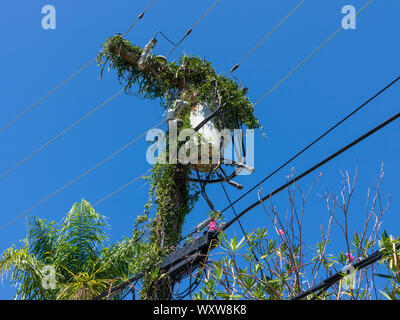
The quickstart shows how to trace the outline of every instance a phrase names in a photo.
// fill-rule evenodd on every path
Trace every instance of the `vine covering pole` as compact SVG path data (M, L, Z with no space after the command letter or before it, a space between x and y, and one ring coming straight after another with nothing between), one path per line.
M192 128L190 118L191 111L198 105L207 105L211 112L215 112L220 106L224 106L224 121L218 121L218 129L231 129L238 128L244 125L251 129L259 127L258 121L255 117L253 106L246 96L247 90L241 89L235 81L218 74L209 62L194 56L183 55L178 62L167 62L166 58L152 54L152 50L157 42L154 38L143 48L136 46L118 34L106 40L98 57L98 63L109 63L111 68L117 71L119 80L127 89L136 84L139 88L138 92L143 98L160 99L165 109L172 109L178 100L185 101L184 107L175 109L176 117L182 120L180 125L177 129L178 134L183 129ZM148 263L148 267L153 267L172 250L180 238L183 224L199 195L198 184L189 180L190 166L174 161L174 163L155 163L150 179L151 183L148 202L145 209L147 216L153 203L157 205L157 215L151 223L150 240L153 258ZM170 279L165 275L161 276L155 272L145 272L143 283L144 298L153 299L170 299L175 279ZM172 155L167 147L166 160ZM185 142L177 142L178 149ZM170 131L168 145L172 144ZM216 87L218 92L218 100L216 96Z

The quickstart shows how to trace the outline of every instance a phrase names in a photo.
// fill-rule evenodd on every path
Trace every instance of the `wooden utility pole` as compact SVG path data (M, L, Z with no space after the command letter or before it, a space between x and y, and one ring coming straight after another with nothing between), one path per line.
M174 172L169 177L169 187L164 190L156 190L156 203L158 204L157 213L151 233L151 238L154 244L160 249L160 253L164 255L170 252L173 247L178 241L187 210L188 200L187 188L189 182L187 178L188 171L184 165L179 163L175 164L165 164L167 172ZM169 83L178 88L179 94L179 98L186 89L183 79L165 69L163 64L157 62L152 59L141 71L150 73L160 82L167 80ZM165 277L164 278L151 284L147 296L150 299L169 299L174 285L173 279L169 279ZM118 48L114 48L114 53L123 59L133 67L138 67L138 63L140 56L122 46Z
M134 84L138 84L140 93L145 97L153 99L166 97L167 103L167 108L173 108L172 104L180 99L181 107L176 107L176 117L182 120L183 128L192 128L190 117L191 110L189 106L204 106L217 113L224 111L223 115L217 119L215 128L219 130L239 128L244 125L251 129L259 127L259 123L254 114L254 109L252 104L246 96L247 90L243 90L235 81L219 75L207 60L195 57L183 55L178 63L172 62L168 63L165 58L150 54L157 40L152 39L144 49L134 45L119 35L107 39L98 57L99 63L109 61L111 67L117 70L119 79L127 82L127 88ZM151 255L161 259L173 250L180 237L184 221L198 195L190 192L191 183L197 183L189 181L190 166L172 162L164 164L156 163L153 168L151 194L157 207L157 214L152 224L150 234ZM166 299L170 298L175 279L169 279L164 275L155 280L153 274L145 277L143 285L145 298L154 299ZM172 141L171 134L176 131L171 129L169 133L170 137L167 144L184 144L185 142ZM167 160L173 153L167 147Z

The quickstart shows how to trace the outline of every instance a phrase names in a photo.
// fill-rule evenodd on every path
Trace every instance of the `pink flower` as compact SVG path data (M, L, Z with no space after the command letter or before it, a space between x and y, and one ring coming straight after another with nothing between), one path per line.
M284 235L284 232L281 228L280 230L279 228L278 233L280 236Z
M348 258L351 264L353 262L355 258L354 257L352 254L353 253L346 253L346 255Z
M215 231L217 226L215 221L210 221L209 226L209 231Z

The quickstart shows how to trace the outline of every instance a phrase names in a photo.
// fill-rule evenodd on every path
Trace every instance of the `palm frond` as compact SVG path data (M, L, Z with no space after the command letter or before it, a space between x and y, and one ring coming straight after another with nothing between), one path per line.
M105 230L108 225L105 223L105 217L98 213L90 206L89 202L82 200L82 203L75 203L66 217L61 227L57 243L56 256L58 263L69 267L75 273L82 271L92 271L88 269L93 265L91 262L98 260L100 250L107 237Z
M30 253L34 255L38 259L43 261L46 263L51 263L52 257L55 252L55 248L57 236L57 230L54 226L55 222L51 222L48 224L46 224L44 219L40 219L37 217L33 217L29 219L27 227L28 231L26 241L29 247Z
M16 296L20 296L23 299L45 299L50 293L45 290L42 284L43 276L42 271L45 264L41 261L35 258L35 256L29 253L27 245L19 249L13 246L6 250L3 254L0 261L0 273L3 279L11 272L11 282L18 287Z

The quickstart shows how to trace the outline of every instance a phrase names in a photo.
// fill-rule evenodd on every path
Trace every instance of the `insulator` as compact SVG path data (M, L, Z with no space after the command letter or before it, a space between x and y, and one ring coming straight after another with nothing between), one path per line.
M231 185L240 190L243 189L243 185L240 185L240 184L236 182L231 180L227 180L227 183Z
M175 100L174 105L174 109L177 113L178 112L182 110L187 107L189 103L188 102L183 100L177 99L178 100Z
M206 220L200 223L196 226L195 231L196 232L198 233L199 232L207 226L213 219L212 217L211 217Z
M138 66L140 69L144 69L147 63L150 59L152 52L156 44L157 40L154 38L149 41L149 42L144 48L138 62Z
M166 62L167 62L167 60L165 56L162 55L158 55L155 57L163 60Z
M173 109L169 109L167 113L166 121L169 122L167 121L175 120L176 118L175 110Z
M353 288L355 284L355 279L353 275L356 270L355 269L353 265L349 264L345 266L344 266L341 271L344 276L341 280L341 284L343 289L345 290Z

